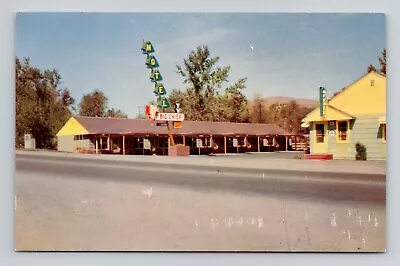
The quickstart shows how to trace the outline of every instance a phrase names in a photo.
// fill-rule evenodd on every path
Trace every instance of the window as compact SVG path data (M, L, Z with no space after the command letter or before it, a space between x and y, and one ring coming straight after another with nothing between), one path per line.
M80 140L89 139L89 136L87 135L75 135L74 138L74 140Z
M139 137L140 138L133 138L134 142L133 140L133 148L136 149L143 149L144 147L143 138Z
M108 141L107 137L104 137L99 139L99 144L98 142L99 148L100 150L104 150L108 149Z
M384 143L386 143L386 124L382 124L382 138Z
M187 139L186 137L186 142L185 144L190 147L197 147L197 138L192 137L188 137Z
M324 143L325 137L325 128L324 124L317 124L315 125L316 143Z
M347 142L348 140L348 131L349 127L348 125L348 121L338 121L337 125L338 133L338 141L341 142Z
M168 143L169 137L159 137L159 148L168 148Z
M245 138L243 137L239 137L238 140L238 146L243 147L245 146Z

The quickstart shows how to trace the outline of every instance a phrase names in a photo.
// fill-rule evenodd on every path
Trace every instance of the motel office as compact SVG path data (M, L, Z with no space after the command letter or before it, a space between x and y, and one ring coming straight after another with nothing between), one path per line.
M354 159L356 154L355 145L358 142L366 146L368 159L384 160L387 156L386 147L386 77L376 72L370 72L349 85L326 102L326 114L321 117L319 107L308 114L303 120L303 126L309 127L310 131L310 154L332 154L335 159Z

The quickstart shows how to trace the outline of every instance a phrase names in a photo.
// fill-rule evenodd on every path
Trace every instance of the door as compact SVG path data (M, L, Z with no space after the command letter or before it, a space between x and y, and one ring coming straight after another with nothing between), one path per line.
M327 133L327 124L326 122L324 123L315 123L314 126L314 134L313 149L312 153L326 153L328 152Z

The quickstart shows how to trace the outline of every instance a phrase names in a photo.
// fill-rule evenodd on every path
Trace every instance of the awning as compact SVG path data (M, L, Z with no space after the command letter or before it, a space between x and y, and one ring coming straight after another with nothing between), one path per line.
M326 111L326 115L324 116L320 116L319 109L320 108L318 108L313 111L306 117L301 121L304 122L309 122L330 121L341 121L354 119L355 117L351 115L332 106L328 105Z
M379 121L380 124L386 124L386 115L379 117L378 121Z

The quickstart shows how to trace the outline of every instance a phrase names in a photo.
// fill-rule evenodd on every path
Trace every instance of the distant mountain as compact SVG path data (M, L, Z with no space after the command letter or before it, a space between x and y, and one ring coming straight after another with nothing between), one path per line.
M262 99L264 103L264 106L268 108L271 105L275 103L285 104L290 102L291 101L296 101L298 105L302 107L315 108L318 106L318 102L317 100L309 99L298 98L279 96L275 96L271 97L267 97L263 98ZM250 107L252 105L253 101L254 100L250 100L249 103Z

